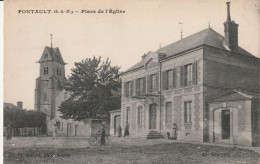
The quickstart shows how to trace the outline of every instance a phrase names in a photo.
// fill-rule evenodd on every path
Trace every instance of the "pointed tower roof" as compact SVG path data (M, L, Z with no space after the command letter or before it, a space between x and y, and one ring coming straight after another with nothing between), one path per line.
M64 65L66 64L63 59L61 55L60 51L58 47L54 48L46 46L45 46L44 50L39 61L38 61L39 63L47 61L54 61L60 63Z

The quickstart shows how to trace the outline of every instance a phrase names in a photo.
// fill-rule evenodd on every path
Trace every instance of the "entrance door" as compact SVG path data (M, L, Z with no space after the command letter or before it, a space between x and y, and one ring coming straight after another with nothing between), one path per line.
M221 118L222 118L221 122L222 124L221 123L222 133L222 139L230 139L230 110L222 110Z
M114 135L117 135L118 134L117 129L121 122L121 117L122 116L118 115L114 117Z
M79 125L75 125L75 136L77 136L78 126Z
M72 123L68 123L67 126L67 136L72 136Z
M149 117L150 115L149 124L149 128L152 129L156 129L156 108L155 104L151 104L149 107Z

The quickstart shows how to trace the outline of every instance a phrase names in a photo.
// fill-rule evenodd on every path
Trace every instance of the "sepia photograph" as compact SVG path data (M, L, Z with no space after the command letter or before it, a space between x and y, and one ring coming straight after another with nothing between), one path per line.
M260 0L103 0L5 0L3 4L4 21L3 54L3 122L2 127L3 163L49 163L53 164L74 163L140 163L145 164L156 163L200 163L205 164L260 163Z

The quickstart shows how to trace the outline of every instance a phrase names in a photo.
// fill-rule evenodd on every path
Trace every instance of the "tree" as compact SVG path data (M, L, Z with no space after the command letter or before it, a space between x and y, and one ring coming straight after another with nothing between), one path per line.
M71 69L72 73L68 80L63 84L63 88L69 93L70 97L61 103L58 110L62 113L62 118L69 119L80 120L88 118L108 118L109 116L108 111L120 108L121 104L121 95L120 97L121 84L119 78L119 66L111 66L111 62L107 58L105 62L101 62L101 57L98 58L94 57L92 58L88 58L79 62L74 63L75 67Z
M9 108L7 105L5 108L4 106L4 126L6 127L9 125L15 129L17 135L18 134L19 136L19 128L27 127L31 127L35 128L36 127L40 128L44 126L45 126L46 114L42 113L39 111L28 110L18 109L17 107L13 107Z

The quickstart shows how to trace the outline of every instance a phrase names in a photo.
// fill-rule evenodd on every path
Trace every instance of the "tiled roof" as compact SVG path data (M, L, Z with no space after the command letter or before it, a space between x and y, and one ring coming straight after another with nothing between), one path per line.
M227 93L220 95L219 95L216 97L210 100L207 101L210 102L221 102L232 101L243 100L247 100L255 98L257 98L257 95L256 95L252 93L245 92L233 90L234 91L231 91Z
M47 51L51 57L53 61L56 61L60 63L65 64L65 63L62 57L58 47L57 48L53 48L51 47L45 46L45 50L43 51L47 50ZM44 61L44 59L43 55L40 60L40 63L43 59ZM60 57L58 60L57 55L61 56Z
M215 31L211 28L208 28L189 36L171 44L161 48L155 52L158 52L163 53L167 55L166 58L191 49L196 48L203 45L206 45L214 47L225 50L229 50L229 48L225 45L224 41L224 37ZM143 65L142 61L140 62L139 62L127 70L126 72L142 67ZM244 55L249 56L254 56L248 52L240 47L238 47L238 52Z

